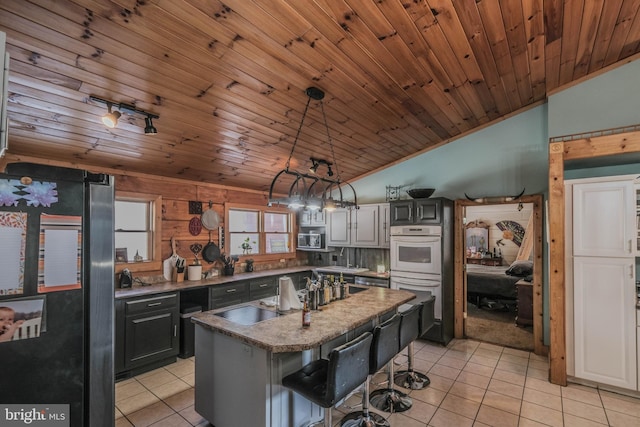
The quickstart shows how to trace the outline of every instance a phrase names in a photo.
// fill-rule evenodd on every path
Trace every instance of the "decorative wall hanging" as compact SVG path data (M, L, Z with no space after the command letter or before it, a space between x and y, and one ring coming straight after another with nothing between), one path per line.
M508 240L512 240L517 246L521 246L524 237L525 231L523 227L518 223L514 221L508 220L504 220L496 223L496 225L503 233L503 238Z
M523 188L522 192L515 196L490 197L474 198L464 193L466 198L471 201L478 203L487 203L508 202L515 201L519 199L525 193L525 188Z

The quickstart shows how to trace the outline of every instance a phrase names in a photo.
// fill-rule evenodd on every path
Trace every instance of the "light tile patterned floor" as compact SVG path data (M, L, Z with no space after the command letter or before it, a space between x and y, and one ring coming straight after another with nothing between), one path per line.
M383 414L393 427L447 427L518 426L523 427L546 426L584 427L599 426L640 426L640 399L574 384L564 387L556 386L548 382L548 364L546 358L527 352L469 340L454 340L446 348L422 341L414 345L416 370L428 373L432 383L427 389L408 391L414 402L411 409L403 413ZM116 384L116 427L132 426L203 427L211 425L194 410L194 359L179 359L176 363ZM338 422L347 409L341 406L334 410L334 421ZM379 382L386 376L380 372L372 381ZM357 404L358 396L348 399L348 404Z

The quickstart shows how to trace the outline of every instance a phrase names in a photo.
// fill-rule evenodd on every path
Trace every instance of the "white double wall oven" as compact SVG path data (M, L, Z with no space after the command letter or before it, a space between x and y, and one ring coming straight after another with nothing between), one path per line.
M391 226L390 231L390 288L395 289L401 289L410 291L416 294L415 302L419 302L433 295L437 298L434 309L435 319L442 320L442 307L440 303L442 295L442 227L438 225L407 225L405 226Z

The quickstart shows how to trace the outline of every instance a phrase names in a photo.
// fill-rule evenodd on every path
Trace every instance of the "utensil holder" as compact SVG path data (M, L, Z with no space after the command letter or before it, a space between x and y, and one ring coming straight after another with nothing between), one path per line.
M188 270L187 279L190 281L194 281L201 280L202 278L202 265L190 265L189 267L188 265Z

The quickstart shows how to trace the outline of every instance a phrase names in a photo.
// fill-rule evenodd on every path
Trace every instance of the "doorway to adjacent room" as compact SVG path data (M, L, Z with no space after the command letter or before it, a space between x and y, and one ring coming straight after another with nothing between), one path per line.
M508 347L532 351L542 355L545 350L542 334L542 196L523 196L513 202L497 198L479 203L471 200L456 200L455 248L456 337L464 337Z

